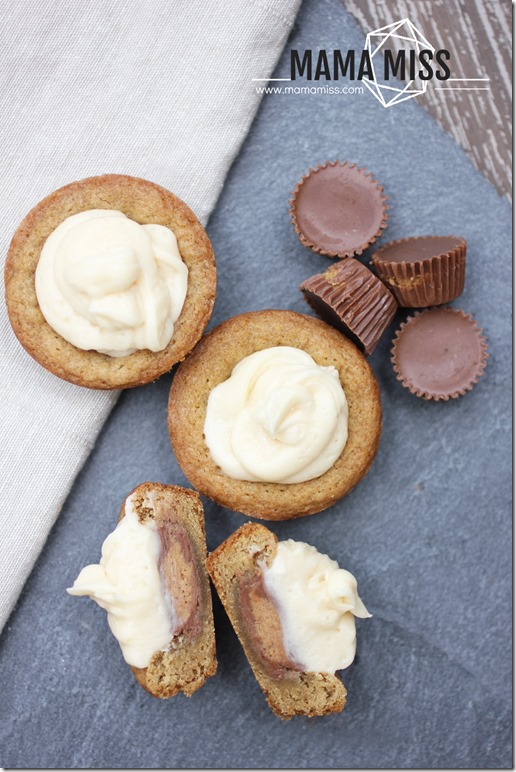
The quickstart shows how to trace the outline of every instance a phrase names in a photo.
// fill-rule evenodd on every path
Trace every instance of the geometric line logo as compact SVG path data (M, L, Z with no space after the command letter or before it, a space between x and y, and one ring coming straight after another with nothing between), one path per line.
M369 78L364 75L362 81L380 103L385 107L390 107L427 92L428 80L422 80L418 77L408 81L402 88L380 82L380 74L383 69L383 54L387 44L391 42L402 46L407 51L414 50L417 59L421 49L431 50L434 54L436 49L412 23L407 17L399 21L368 33L365 41L364 50L368 51L372 68L373 78Z

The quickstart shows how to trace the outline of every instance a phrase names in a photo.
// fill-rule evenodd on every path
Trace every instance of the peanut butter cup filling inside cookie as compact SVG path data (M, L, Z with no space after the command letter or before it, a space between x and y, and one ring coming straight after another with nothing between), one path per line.
M285 650L281 620L276 605L269 595L265 586L263 572L253 574L246 574L241 577L238 586L239 607L243 626L246 629L250 644L261 661L266 672L273 678L278 678L286 675L289 670L302 671L302 666L290 659Z
M365 618L371 616L358 596L356 579L347 571L339 567L337 563L308 544L289 540L278 542L276 553L270 564L263 564L259 573L241 575L238 586L240 613L252 646L269 675L274 678L286 677L290 671L334 673L349 666L355 657L356 645L355 616Z
M354 660L356 649L355 617L367 618L371 616L358 596L356 579L351 573L342 568L333 560L310 545L290 539L278 542L276 553L271 563L263 567L263 581L267 594L278 610L281 623L284 647L289 659L297 663L304 672L334 673L338 670L347 668Z
M191 541L185 528L181 524L170 521L157 528L161 544L161 549L159 561L159 571L163 590L166 598L170 600L171 613L178 620L176 635L180 634L195 637L200 633L202 626L201 590L197 567L192 552Z

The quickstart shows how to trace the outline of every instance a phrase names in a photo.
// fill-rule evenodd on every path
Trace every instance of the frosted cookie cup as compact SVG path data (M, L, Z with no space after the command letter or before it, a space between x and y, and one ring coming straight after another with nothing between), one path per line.
M211 315L216 291L216 267L211 245L204 229L188 206L169 191L149 181L123 175L103 175L71 183L43 199L24 219L12 239L5 267L6 302L12 327L21 344L34 359L57 376L76 384L92 388L111 389L141 385L155 379L183 359L200 337ZM183 272L180 278L174 273L178 268ZM43 257L45 265L37 272Z
M282 520L316 513L330 506L348 493L366 474L377 452L381 431L381 405L378 385L370 367L355 345L322 321L290 311L267 310L239 315L224 322L203 338L178 370L172 384L169 401L169 431L176 458L187 478L202 493L230 509L263 519ZM219 406L217 387L224 385L236 377L235 397L224 398ZM253 355L269 351L275 369L269 370L269 357L257 363L258 370L248 373L248 367L255 367ZM210 421L208 413L209 400L223 412ZM248 392L251 401L240 409L248 383L253 387ZM299 460L298 448L303 451L303 462ZM282 362L282 346L286 355ZM220 432L215 431L220 420Z

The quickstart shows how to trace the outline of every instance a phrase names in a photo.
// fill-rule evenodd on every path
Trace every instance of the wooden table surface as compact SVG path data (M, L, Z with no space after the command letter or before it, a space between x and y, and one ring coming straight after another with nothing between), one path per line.
M465 150L475 167L485 175L501 194L511 200L512 93L512 4L507 0L385 0L342 0L345 8L353 14L366 33L405 18L409 18L435 48L446 48L451 54L452 78L489 78L489 81L448 81L445 85L455 90L437 90L430 84L425 94L417 98L419 103L430 112L443 129L453 137Z

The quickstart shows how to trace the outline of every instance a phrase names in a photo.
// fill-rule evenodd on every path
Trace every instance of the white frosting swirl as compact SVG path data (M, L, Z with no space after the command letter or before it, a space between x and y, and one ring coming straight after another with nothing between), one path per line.
M163 350L172 338L175 323L181 312L187 292L188 270L181 258L175 235L169 228L155 224L140 225L117 210L87 210L68 217L53 231L44 244L36 271L35 284L39 306L48 324L67 341L82 350L94 350L115 357L126 356L137 350L148 349L154 352Z
M115 529L105 540L102 547L102 556L99 564L91 564L82 569L72 588L66 591L72 596L89 596L108 612L108 621L111 631L120 644L124 658L128 664L142 668L147 667L154 653L168 650L177 625L177 619L170 601L164 595L158 566L161 547L159 536L152 523L145 525L141 524L129 497L126 503L124 516Z
M347 438L348 405L336 368L317 365L310 355L299 349L286 346L277 346L256 352L246 357L235 366L229 379L215 387L209 395L204 429L205 440L213 459L226 475L234 479L288 484L301 482L319 477L331 467L343 451Z
M282 624L283 641L288 658L301 665L306 672L334 673L349 666L355 657L356 647L355 617L367 618L371 616L358 596L356 579L351 573L339 567L336 562L306 543L288 540L277 543L277 552L270 566L263 566L264 583L268 593L277 606Z

